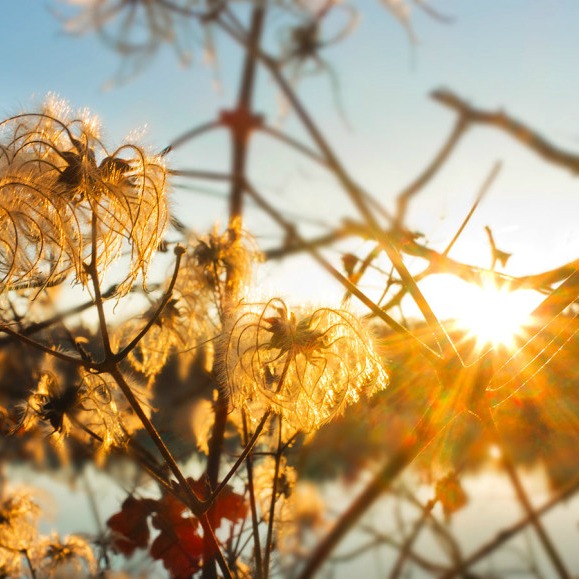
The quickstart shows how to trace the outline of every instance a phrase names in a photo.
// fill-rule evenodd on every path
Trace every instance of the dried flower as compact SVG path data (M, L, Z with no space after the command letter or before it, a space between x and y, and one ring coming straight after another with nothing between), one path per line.
M251 413L251 402L256 399L281 415L293 427L307 432L316 429L344 411L346 406L358 401L361 394L368 396L387 386L388 376L372 347L372 341L355 316L346 311L323 308L295 313L290 312L285 303L279 299L273 299L265 304L242 304L232 312L230 324L225 329L220 362L223 382L228 390L234 407L245 406Z
M171 45L182 63L189 64L193 55L193 42L196 37L191 25L193 21L198 21L205 36L203 43L207 56L212 57L213 45L209 27L211 20L226 3L222 1L214 2L210 0L175 0L169 4L152 0L62 0L66 4L78 8L76 14L65 20L65 30L74 33L84 33L95 30L104 42L124 57L128 58L133 72L137 72L147 64L162 45Z
M126 431L116 400L116 389L112 380L108 375L96 375L83 371L80 382L63 386L53 373L45 372L40 377L36 392L31 394L25 406L20 425L26 431L39 424L50 429L51 440L58 446L62 444L64 438L76 427L89 430L100 438L100 452L107 452L111 446L124 444L126 437Z
M86 577L96 573L97 567L96 560L91 547L86 540L77 535L72 535L65 537L63 541L55 534L41 542L39 549L41 556L40 570L43 577L52 578L65 578Z
M12 495L0 502L0 564L6 564L14 552L22 551L31 547L37 535L36 525L40 512L40 508L32 499L29 495L23 492L19 492Z
M0 124L0 291L30 286L43 287L59 283L70 273L74 273L76 281L85 284L87 280L87 265L92 259L101 275L128 245L130 253L128 272L118 285L117 294L122 296L129 291L139 273L145 275L152 256L161 240L168 218L168 207L166 191L166 170L160 158L148 155L140 146L127 144L109 152L100 140L98 121L84 112L74 117L63 102L49 99L39 112L25 113L9 118Z
M252 264L260 259L261 255L248 235L243 232L240 219L235 219L223 234L219 234L216 226L213 233L199 239L193 253L194 262L201 271L210 290L216 293L221 297L225 290L231 301L235 301L241 297L240 293L245 289L250 279Z

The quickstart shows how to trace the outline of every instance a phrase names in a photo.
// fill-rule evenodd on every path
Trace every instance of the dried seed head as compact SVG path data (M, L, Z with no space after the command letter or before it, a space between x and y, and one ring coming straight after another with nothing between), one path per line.
M10 562L2 560L7 556L13 555L13 551L17 552L31 547L36 539L37 533L36 525L40 514L40 508L27 493L20 492L12 495L0 502L0 564Z
M85 0L81 2L77 0L61 0L63 4L71 5L75 11L63 17L65 30L74 34L96 32L105 43L127 60L129 76L137 73L148 64L157 51L164 45L172 46L181 62L185 65L189 64L193 58L194 46L193 42L199 35L192 29L196 20L202 28L205 38L203 43L205 52L213 52L209 28L211 19L223 7L224 3L201 0L180 0L170 3L165 3L154 0Z
M49 372L42 373L36 391L32 393L23 407L23 412L19 427L29 430L37 426L48 431L51 442L58 446L62 445L65 437L69 435L73 428L77 428L82 435L84 425L100 438L99 453L104 455L113 446L122 446L126 441L126 428L122 419L122 412L117 403L117 394L114 382L107 374L97 375L82 370L80 382L63 386L56 376Z
M86 264L92 259L101 275L127 248L130 254L128 272L117 286L117 296L128 292L139 274L145 275L152 256L161 240L168 218L166 170L160 158L149 155L139 145L125 144L110 153L99 139L98 121L84 112L74 117L65 104L51 98L39 112L24 113L0 122L0 291L25 287L42 287L57 284L72 272L76 281L85 284L87 280Z
M358 321L349 311L324 308L308 311L290 312L282 300L274 299L264 304L242 304L232 312L230 321L225 329L219 360L222 380L229 393L233 407L244 406L250 413L254 402L265 405L283 416L290 426L303 431L314 430L344 411L345 407L357 401L361 395L369 396L388 385L388 376L372 346L371 338Z
M192 257L196 266L202 273L208 288L217 294L227 294L232 302L238 301L250 281L252 265L261 259L261 255L255 246L254 242L242 229L240 219L236 219L221 235L216 227L213 233L199 239L194 249Z
M64 577L83 577L92 576L97 571L97 562L91 547L87 541L78 535L72 535L65 537L62 541L55 533L52 536L42 541L39 547L41 558L40 568L43 577L51 578Z

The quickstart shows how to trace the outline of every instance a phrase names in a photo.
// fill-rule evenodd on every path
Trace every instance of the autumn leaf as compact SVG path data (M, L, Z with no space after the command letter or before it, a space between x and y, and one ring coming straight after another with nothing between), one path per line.
M197 518L181 516L185 510L184 505L172 495L165 495L157 504L156 512L152 519L153 526L161 531L157 538L153 542L150 549L150 554L154 559L161 560L173 578L188 578L200 569L203 553L203 538L199 536L198 531L199 524Z
M131 556L137 548L147 548L150 534L147 519L155 508L157 501L149 499L138 499L130 495L123 503L121 511L110 517L107 521L107 525L113 532L112 544L115 550L127 556Z
M220 493L211 509L208 511L208 515L214 523L216 527L220 526L223 519L229 520L233 523L244 520L247 515L248 507L246 502L243 496L235 493L231 487L226 486Z

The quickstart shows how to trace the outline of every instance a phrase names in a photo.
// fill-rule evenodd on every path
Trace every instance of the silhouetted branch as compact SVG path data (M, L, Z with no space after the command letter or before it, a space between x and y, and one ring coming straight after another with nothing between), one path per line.
M396 217L396 221L399 227L402 227L406 214L408 204L412 197L417 193L431 180L444 164L454 149L467 128L468 124L462 114L457 121L451 134L441 149L428 167L409 185L397 195L397 201L398 207Z
M512 538L527 527L531 522L531 517L527 515L511 526L498 532L495 538L483 545L468 557L459 565L442 575L441 579L451 579L456 576L463 575L465 571L495 551ZM541 517L554 507L560 504L561 502L570 498L579 490L579 479L575 479L563 488L553 497L543 505L534 510L535 517Z
M432 91L431 96L434 100L458 113L467 123L489 125L501 129L525 146L532 150L548 162L566 168L575 174L579 173L579 155L569 153L556 147L530 128L501 111L497 112L490 112L474 108L465 101L450 91L443 89Z

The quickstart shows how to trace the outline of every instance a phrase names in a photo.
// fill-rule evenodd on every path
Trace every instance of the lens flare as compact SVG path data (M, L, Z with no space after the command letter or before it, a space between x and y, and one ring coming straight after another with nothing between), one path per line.
M470 285L464 300L464 306L457 319L458 324L472 336L476 338L480 345L489 344L496 346L502 345L510 348L514 346L516 337L523 333L524 326L530 322L528 301L521 298L520 293L510 291L507 285L499 286L492 282L488 281L479 286Z

